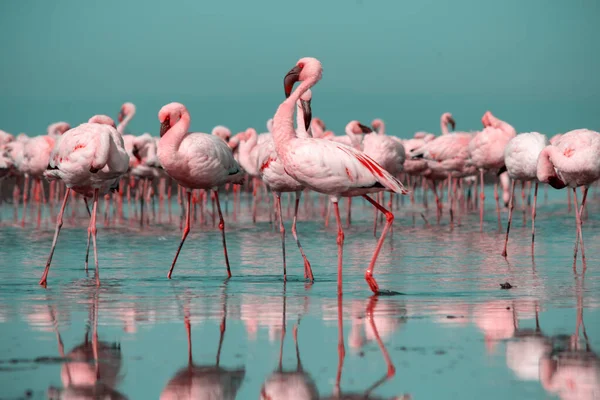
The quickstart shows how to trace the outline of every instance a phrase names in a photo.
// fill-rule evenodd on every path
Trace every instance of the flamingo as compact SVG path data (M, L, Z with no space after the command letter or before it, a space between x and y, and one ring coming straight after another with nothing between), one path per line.
M516 131L510 124L497 118L488 110L482 118L482 122L484 129L476 134L469 144L470 164L478 168L480 172L480 181L481 187L480 200L480 229L483 229L483 215L485 194L484 193L484 171L489 170L500 170L504 165L504 150L509 141L516 136ZM499 227L500 225L500 212L498 190L498 185L496 182L495 187L495 196Z
M579 129L565 133L552 144L547 146L540 152L537 163L537 178L540 182L549 184L556 189L567 187L572 188L574 193L577 234L574 252L574 264L576 260L579 241L581 245L582 259L584 272L586 267L583 237L581 227L581 214L585 206L588 189L591 184L600 178L600 133L586 129ZM581 208L578 207L577 190L579 186L584 186Z
M136 111L136 108L134 104L130 102L125 102L121 107L120 111L118 115L119 124L117 127L118 132L124 136L126 128L135 115Z
M14 163L10 156L9 151L6 145L14 141L14 136L4 131L0 130L0 179L2 179L9 175L13 169Z
M314 58L307 57L299 60L294 68L284 77L285 100L280 104L274 117L273 136L278 157L283 161L285 170L288 174L308 188L320 193L328 195L334 206L338 232L337 238L338 250L338 292L342 293L342 264L344 236L339 211L338 203L340 196L361 196L386 215L386 223L370 263L365 273L365 278L371 290L375 293L379 293L379 288L373 276L374 266L386 235L394 220L394 215L366 194L389 190L403 194L407 193L401 182L394 177L364 153L339 143L320 139L306 138L298 138L293 126L293 115L297 99L321 79L322 69L321 62ZM302 82L292 93L294 82Z
M173 102L162 107L158 114L158 118L161 124L160 131L161 138L158 147L158 157L166 173L180 185L187 189L187 203L186 222L182 238L167 276L170 279L180 251L190 230L191 204L191 191L195 189L212 190L215 196L219 217L219 228L221 232L228 278L231 277L225 234L225 226L218 195L218 188L227 183L239 184L243 182L244 172L234 159L230 148L225 142L216 136L203 133L188 133L191 117L186 107L180 103Z
M226 127L221 125L216 125L211 132L211 134L220 138L226 142L227 144L231 138L231 133L230 129Z
M270 139L257 146L257 164L260 176L264 183L273 191L275 199L275 206L279 217L282 246L284 282L286 278L285 235L285 228L283 222L283 216L281 206L281 193L295 192L295 204L293 221L292 226L292 233L304 261L304 276L313 283L314 279L310 263L306 256L298 238L296 228L299 203L304 186L287 174L282 163L277 154L274 141L271 137ZM298 101L297 126L297 133L299 137L305 138L310 136L311 112L310 106L311 96L310 90L307 90Z
M93 208L87 233L92 236L93 242L96 277L96 285L100 285L96 239L96 219L99 194L103 194L116 189L121 176L127 172L129 162L129 158L124 148L123 139L115 127L114 121L110 117L103 115L92 116L89 121L64 133L58 145L53 150L49 161L48 168L43 175L49 180L61 179L67 187L56 225L55 233L47 263L39 284L45 288L52 258L63 221L63 216L69 195L71 190L86 197L93 197Z
M504 246L502 254L505 258L507 255L507 247L514 206L514 201L515 181L519 180L523 182L535 181L534 198L532 209L532 254L533 254L535 238L535 223L537 196L538 189L537 172L537 162L539 155L544 148L550 144L545 135L535 132L529 132L520 134L510 140L505 149L505 163L507 172L512 181L510 192L509 205L509 216Z

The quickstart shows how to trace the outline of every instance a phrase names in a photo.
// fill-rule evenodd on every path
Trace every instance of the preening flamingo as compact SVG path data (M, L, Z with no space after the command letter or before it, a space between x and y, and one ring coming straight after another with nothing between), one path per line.
M600 133L586 129L578 129L566 133L561 136L552 144L545 147L539 154L537 165L537 177L540 182L549 184L556 189L567 187L573 189L575 204L575 211L577 230L576 242L574 252L574 268L576 259L579 241L581 245L582 260L584 272L586 267L584 244L581 226L581 216L585 205L588 189L591 184L600 178ZM579 186L584 186L581 208L578 207L577 190Z
M510 140L505 149L505 165L509 176L512 180L509 203L509 216L504 246L502 254L505 258L507 255L507 246L512 219L514 206L514 200L515 184L517 180L524 182L531 181L535 181L534 198L532 208L532 254L533 254L535 238L535 223L537 196L538 189L537 172L537 163L539 155L544 148L550 144L545 135L535 132L529 132L520 134Z
M158 146L158 157L162 166L168 175L175 180L178 184L187 189L187 201L186 222L182 238L168 274L170 279L180 251L190 230L191 210L191 190L196 189L212 190L215 196L219 217L219 228L221 232L228 278L231 277L225 234L225 224L218 195L218 188L227 183L239 184L243 182L244 172L234 159L230 148L223 140L216 136L203 133L188 133L191 117L186 107L180 103L173 102L162 107L158 114L158 118L161 124L160 131L161 139Z
M321 63L317 59L307 57L299 60L296 65L284 78L285 99L278 108L274 117L273 136L278 157L282 160L286 172L305 186L317 192L329 195L334 206L338 231L338 292L342 293L342 259L344 235L339 212L338 202L340 197L361 195L374 206L386 215L386 224L365 274L365 279L373 292L379 293L379 288L373 276L373 269L386 235L393 222L394 215L366 194L387 190L403 194L407 193L400 181L395 178L369 157L363 153L343 144L325 140L309 138L298 138L293 125L293 116L296 103L300 96L314 85L321 79L322 71ZM302 82L292 93L294 82Z
M52 258L63 221L63 216L71 189L86 197L93 197L93 208L87 233L92 236L93 242L96 277L96 284L100 285L96 239L96 219L99 194L104 194L117 188L120 177L128 171L129 158L124 148L123 140L120 133L116 130L114 122L109 116L97 115L85 123L64 133L59 143L53 150L49 161L48 168L43 175L49 180L61 179L67 187L61 208L57 220L56 228L51 249L44 272L40 280L39 284L45 287Z

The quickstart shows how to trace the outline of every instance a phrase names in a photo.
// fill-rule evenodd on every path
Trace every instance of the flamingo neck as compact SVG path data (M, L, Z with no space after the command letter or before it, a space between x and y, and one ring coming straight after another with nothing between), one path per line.
M161 148L168 151L166 153L162 151L158 154L169 154L175 157L177 152L189 129L190 125L190 116L189 111L185 110L178 121L168 129L159 142L159 149ZM166 164L159 155L160 162L164 165Z
M556 189L560 189L566 186L562 180L558 176L555 169L553 164L550 158L555 152L555 147L551 146L546 146L540 153L538 157L537 166L537 178L540 182L549 184Z
M303 110L300 101L298 101L296 107L296 129L297 137L302 138L312 137L312 133L309 125L308 132L305 127L305 118Z
M125 132L125 130L130 121L132 120L135 114L134 112L127 114L123 120L119 123L116 129L122 136Z
M272 133L277 153L281 154L284 150L285 145L293 139L297 137L293 124L293 116L296 103L304 93L314 85L318 79L318 76L312 76L305 80L292 92L290 96L281 103L276 112L273 118L273 129Z
M386 129L385 124L383 121L380 121L380 126L377 132L378 134L379 135L384 136L385 134Z
M447 123L445 119L445 118L442 117L440 125L442 135L446 135L449 134Z
M356 149L360 150L360 148L362 144L362 139L364 135L359 135L352 132L351 128L347 127L346 127L345 131L346 135L350 138L351 145Z

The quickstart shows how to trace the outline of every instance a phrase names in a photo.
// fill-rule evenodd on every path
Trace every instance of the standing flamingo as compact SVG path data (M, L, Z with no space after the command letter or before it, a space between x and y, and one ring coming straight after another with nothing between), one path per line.
M401 194L407 193L400 181L395 178L369 157L363 153L345 145L326 140L309 138L298 138L293 125L293 116L296 103L303 93L312 87L322 78L322 65L317 59L307 57L299 60L296 65L284 78L284 84L286 99L280 104L274 117L273 135L277 154L282 161L286 172L305 186L317 192L329 195L334 206L338 232L337 240L338 246L338 292L342 293L342 264L344 235L339 212L338 202L340 197L361 195L374 206L386 215L386 223L364 278L373 292L379 293L379 288L373 276L374 266L388 231L393 222L394 215L366 194L388 189ZM292 93L294 82L302 82Z
M170 279L181 248L190 230L191 204L191 190L196 189L212 190L215 196L219 217L219 228L221 232L228 278L231 277L225 234L225 226L218 195L218 188L227 183L239 184L243 182L244 172L234 159L230 148L225 142L216 136L203 133L188 133L191 119L189 112L183 104L174 102L162 107L158 114L158 118L161 124L160 131L161 139L158 146L158 157L166 173L180 185L187 189L187 203L186 222L182 238L167 276Z
M96 239L96 220L98 200L98 196L116 188L120 177L127 172L129 159L124 147L122 137L116 129L114 122L110 117L103 115L96 115L87 122L64 133L58 145L52 152L49 163L44 175L49 180L61 179L67 187L61 208L57 220L56 228L51 249L44 272L40 280L39 284L45 287L52 258L63 221L63 216L69 195L71 190L86 197L93 197L93 208L88 229L93 241L96 277L96 284L100 285Z
M507 255L507 247L514 206L515 181L518 180L524 182L535 181L534 198L532 209L532 253L533 255L535 236L535 223L537 196L538 189L537 172L537 162L539 155L544 148L550 144L545 135L535 132L519 134L508 143L505 150L505 163L507 172L512 181L509 202L509 216L504 246L502 254L505 258Z
M585 205L588 189L591 184L600 178L600 133L585 129L578 129L563 134L555 143L547 146L540 152L537 164L537 177L540 182L549 184L556 189L567 187L572 188L574 193L577 234L574 252L574 264L576 260L578 245L580 241L583 266L585 272L586 266L583 237L581 227L581 215ZM578 207L577 190L578 186L584 186L581 208Z
M504 150L509 141L516 136L516 131L511 125L497 118L488 110L482 118L483 130L475 135L469 144L470 163L479 169L481 189L480 196L480 229L483 229L483 221L484 201L485 197L484 190L484 172L487 170L500 170L504 165ZM495 196L499 227L500 225L500 213L498 189L498 185L496 182L495 187Z
M274 142L272 138L259 145L258 144L257 164L260 176L264 183L273 191L275 198L275 206L279 217L282 246L284 281L286 280L285 232L281 203L281 193L295 192L295 205L292 229L292 233L302 256L304 261L304 276L312 282L314 279L310 263L306 256L298 238L296 228L299 203L304 186L288 174L286 172L283 164L277 154ZM310 136L307 130L310 130L311 116L310 102L311 100L311 93L308 89L301 97L298 103L298 110L297 131L298 137L306 138Z

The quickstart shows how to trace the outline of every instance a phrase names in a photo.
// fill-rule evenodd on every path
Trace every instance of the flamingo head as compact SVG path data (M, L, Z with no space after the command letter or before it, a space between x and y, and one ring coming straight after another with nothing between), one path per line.
M136 108L134 104L130 102L125 102L121 107L118 117L118 122L122 122L126 116L132 116L136 113Z
M454 131L456 124L451 113L447 112L443 114L442 114L441 118L442 124L448 125L449 123Z
M492 126L495 119L495 118L491 112L490 111L486 111L481 120L484 127L484 128Z
M288 98L292 91L294 84L299 81L303 81L311 77L316 77L316 81L321 78L322 68L320 61L311 57L303 57L296 64L296 66L289 71L284 78L284 89L286 98Z
M217 136L224 140L225 142L229 142L231 138L231 132L228 128L224 126L219 125L214 127L212 131L212 135Z
M316 117L312 119L313 123L314 123L320 127L323 131L326 131L326 126L323 121L323 120L317 117Z
M178 122L187 110L183 104L175 102L172 102L162 107L159 112L158 115L159 122L161 123L160 130L160 137L164 136L164 135L171 127L173 125Z
M375 132L379 133L381 128L384 127L384 121L378 118L372 121L371 124L372 127Z
M71 128L70 124L66 122L57 122L52 124L48 126L47 131L49 135L61 135L63 134Z
M255 129L253 128L247 128L244 134L242 139L243 141L247 141L250 140L253 136L257 136L257 133Z
M115 122L114 121L111 117L104 115L95 115L88 120L88 123L92 123L108 125L114 127L112 128L116 128Z
M362 124L358 121L354 120L349 122L346 128L346 130L350 130L352 133L357 135L366 134L372 133L373 131L371 128Z

